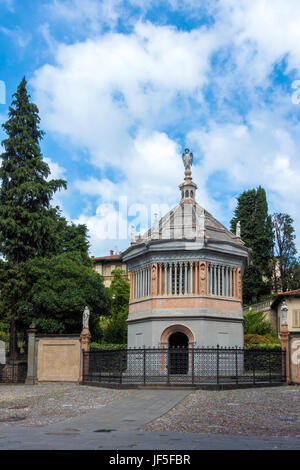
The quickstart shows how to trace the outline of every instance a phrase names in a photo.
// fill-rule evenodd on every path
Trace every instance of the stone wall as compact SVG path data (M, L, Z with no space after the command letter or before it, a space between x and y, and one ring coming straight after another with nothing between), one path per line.
M81 354L80 339L78 335L74 337L37 338L37 381L66 381L75 382L79 381L80 375L80 366Z
M28 369L26 381L27 384L34 384L40 381L52 381L75 382L80 382L82 375L82 351L89 349L90 332L85 327L80 335L37 335L35 327L36 326L32 325L28 331Z

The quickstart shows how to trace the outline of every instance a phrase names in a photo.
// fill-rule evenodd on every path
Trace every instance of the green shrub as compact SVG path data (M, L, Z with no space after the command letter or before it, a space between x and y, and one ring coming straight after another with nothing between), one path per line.
M271 322L265 319L265 314L261 311L256 312L251 310L244 314L244 334L263 335L261 336L271 335L272 337L276 337L276 332Z
M127 344L121 344L103 343L91 342L90 344L90 348L94 350L96 349L99 350L110 350L125 349L127 348Z
M244 343L246 347L246 345L259 344L267 344L273 342L266 336L265 336L257 334L251 334L249 333L244 335Z
M9 342L9 333L5 331L0 331L0 340L5 342L7 345Z
M281 350L281 343L259 343L255 344L245 344L244 348L246 349L250 349L269 350Z

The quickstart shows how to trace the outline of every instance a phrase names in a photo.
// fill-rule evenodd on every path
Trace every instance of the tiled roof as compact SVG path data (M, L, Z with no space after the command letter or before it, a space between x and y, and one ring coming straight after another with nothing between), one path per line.
M295 290L283 292L278 293L278 295L291 295L300 294L300 289L297 289Z
M116 254L107 256L99 257L92 257L93 261L106 261L121 260L121 254Z
M282 299L282 297L289 296L296 296L300 295L300 289L297 289L295 290L283 292L278 293L276 297L272 302L271 304L271 308L275 308L279 303Z

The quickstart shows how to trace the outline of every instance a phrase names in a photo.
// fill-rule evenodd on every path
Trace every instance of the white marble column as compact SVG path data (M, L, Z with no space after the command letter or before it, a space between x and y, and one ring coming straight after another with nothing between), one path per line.
M167 295L167 283L168 271L167 267L168 269L168 264L166 263L164 263L164 272L165 280L164 278L165 283L164 290L164 295Z
M213 268L213 294L216 295L217 277L216 265L214 263Z
M159 289L158 291L159 295L162 295L162 275L163 265L160 261L159 266Z
M139 273L139 298L143 297L142 296L142 271L140 268Z
M148 269L146 266L145 271L145 296L149 295L148 294Z
M228 283L229 279L229 269L227 265L225 268L225 279L226 287L225 294L227 298L229 295L229 281Z
M225 268L222 264L222 296L225 296Z
M183 264L181 261L179 264L180 273L179 271L179 295L182 295L183 291L182 293L182 280L183 268Z

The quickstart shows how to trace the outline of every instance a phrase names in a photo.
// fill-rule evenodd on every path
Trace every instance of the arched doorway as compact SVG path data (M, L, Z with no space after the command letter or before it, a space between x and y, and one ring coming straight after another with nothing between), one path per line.
M178 331L170 335L169 340L169 347L172 348L178 348L178 347L182 348L186 348L188 347L188 343L189 341L187 336L185 333Z
M178 331L173 333L169 336L169 340L168 344L169 348L169 369L170 374L188 374L188 348L189 340L186 334L182 332Z

